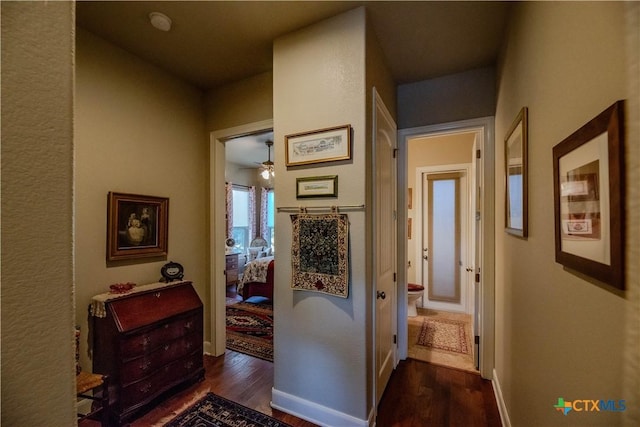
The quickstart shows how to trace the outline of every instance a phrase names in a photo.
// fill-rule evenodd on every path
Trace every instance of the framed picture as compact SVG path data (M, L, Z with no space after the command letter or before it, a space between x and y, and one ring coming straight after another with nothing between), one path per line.
M513 235L524 238L528 237L528 180L527 175L528 109L523 106L506 135L504 143L505 155L505 231Z
M338 175L333 175L331 176L326 176L297 178L296 181L296 198L300 199L303 198L313 198L336 197L338 196Z
M344 125L315 131L288 135L285 137L286 147L286 166L294 166L327 162L351 159L351 129L350 125Z
M553 148L554 198L555 220L555 261L568 268L620 289L624 289L624 107L623 101L618 101Z
M159 257L167 255L168 243L168 219L169 199L160 197L108 192L107 231L107 261L113 261L149 257Z

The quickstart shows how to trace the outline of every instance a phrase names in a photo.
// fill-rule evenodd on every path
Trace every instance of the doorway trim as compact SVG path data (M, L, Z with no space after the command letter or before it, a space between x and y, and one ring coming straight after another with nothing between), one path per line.
M477 183L482 189L481 209L480 266L481 277L479 302L479 328L481 333L480 350L480 364L479 368L482 378L492 379L493 374L495 347L495 335L494 331L495 317L495 270L494 266L495 252L495 146L494 116L466 120L404 129L398 131L398 146L399 150L398 171L398 206L407 206L407 195L405 190L408 184L407 156L408 140L420 136L432 136L438 134L477 131L480 137L476 147L480 152L481 182ZM398 347L400 359L406 359L408 350L407 289L407 245L398 245ZM408 213L406 208L398 211L398 237L402 242L407 240L407 225Z
M209 192L210 240L209 244L210 252L210 280L209 287L211 312L210 317L210 330L211 340L205 347L205 352L217 356L224 354L226 347L226 315L225 304L226 300L225 261L225 239L218 236L226 236L225 215L225 171L226 167L225 142L234 137L249 135L273 129L273 120L270 119L229 128L219 130L215 130L210 133L210 151L209 174L210 183Z

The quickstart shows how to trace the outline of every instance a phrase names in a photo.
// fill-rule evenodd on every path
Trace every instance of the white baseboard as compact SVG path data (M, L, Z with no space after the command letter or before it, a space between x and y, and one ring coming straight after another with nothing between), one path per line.
M203 352L204 354L213 355L211 342L209 341L204 341L203 346Z
M507 409L505 404L497 374L495 369L493 369L493 375L492 382L494 393L496 399L499 412L502 424L503 427L511 427L510 419L509 418Z
M272 388L272 396L271 407L278 410L288 413L297 417L321 426L332 427L338 426L343 427L369 427L371 420L360 419L290 394Z

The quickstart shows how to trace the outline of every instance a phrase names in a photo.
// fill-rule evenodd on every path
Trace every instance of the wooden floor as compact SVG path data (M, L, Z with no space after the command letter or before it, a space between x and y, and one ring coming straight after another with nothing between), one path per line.
M415 360L409 359L401 362L393 373L378 409L377 427L472 426L500 426L501 424L491 382L483 379L477 374L439 366ZM270 405L274 373L273 363L229 350L220 357L204 356L205 379L171 397L131 423L131 427L145 427L161 425L205 393L209 391L285 422L294 427L314 427L312 423L274 409ZM97 422L87 420L78 425L84 427L100 426ZM228 304L238 300L234 292L227 292Z
M479 374L443 367L412 359L400 362L393 374L383 396L378 409L377 426L384 427L463 426L467 427L478 426L502 426L491 382L481 378Z
M475 374L410 359L400 362L393 374L378 409L377 427L474 426L501 426L500 419L491 383ZM206 375L204 380L166 400L146 414L132 422L130 427L150 427L168 421L167 417L178 412L197 398L208 391L212 392L283 421L294 427L314 427L314 424L274 409L270 405L273 376L273 363L232 351L228 351L221 357L205 356ZM89 420L78 424L83 427L92 427L100 424Z

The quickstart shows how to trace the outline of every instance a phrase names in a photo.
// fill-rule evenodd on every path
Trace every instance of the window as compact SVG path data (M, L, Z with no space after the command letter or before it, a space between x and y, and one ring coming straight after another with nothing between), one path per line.
M236 243L235 248L239 249L244 252L249 245L250 241L249 232L250 232L249 225L250 221L249 208L249 189L234 186L232 190L233 204L233 219L232 236Z
M274 194L274 190L268 190L267 197L267 222L266 220L267 229L265 234L265 238L271 247L275 247L274 240L275 234L274 230L275 224L275 213Z

